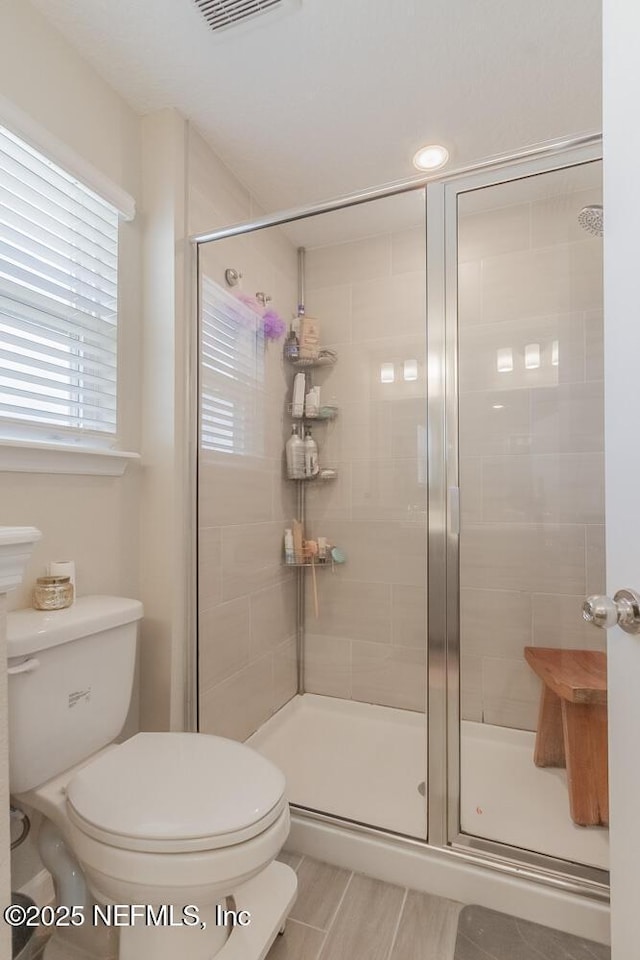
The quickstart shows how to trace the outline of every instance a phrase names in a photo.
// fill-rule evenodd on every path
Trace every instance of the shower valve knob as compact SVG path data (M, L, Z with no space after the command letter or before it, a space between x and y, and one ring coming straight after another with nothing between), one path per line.
M617 592L612 600L606 596L590 596L585 600L582 610L584 620L598 627L606 629L617 624L627 633L635 634L640 633L640 595L631 589L626 588Z

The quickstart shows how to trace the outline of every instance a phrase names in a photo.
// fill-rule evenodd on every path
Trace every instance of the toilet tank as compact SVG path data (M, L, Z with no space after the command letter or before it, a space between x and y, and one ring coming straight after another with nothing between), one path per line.
M123 728L130 704L133 684L138 623L144 614L142 604L136 600L106 596L80 597L69 609L54 611L21 610L7 614L10 790L15 794L30 790L87 758L115 739Z

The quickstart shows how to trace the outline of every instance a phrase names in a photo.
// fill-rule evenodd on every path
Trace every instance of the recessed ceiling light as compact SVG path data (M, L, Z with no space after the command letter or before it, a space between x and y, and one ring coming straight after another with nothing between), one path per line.
M445 165L449 158L449 152L443 145L433 144L420 148L413 157L413 164L417 169L429 171L437 169Z

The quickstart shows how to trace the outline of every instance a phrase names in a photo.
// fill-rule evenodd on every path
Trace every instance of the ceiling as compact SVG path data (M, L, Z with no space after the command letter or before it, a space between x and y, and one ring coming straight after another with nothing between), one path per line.
M79 48L86 59L141 113L172 105L193 121L223 159L269 212L300 205L415 175L410 158L421 143L442 142L449 148L453 167L548 139L594 132L600 129L600 0L344 0L302 0L301 7L282 17L265 15L246 25L213 34L191 0L33 0L34 4Z

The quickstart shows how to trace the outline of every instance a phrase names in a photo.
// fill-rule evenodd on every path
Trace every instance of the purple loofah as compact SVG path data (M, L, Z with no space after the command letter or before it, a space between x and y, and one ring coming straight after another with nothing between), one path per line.
M263 327L264 335L267 339L276 340L284 335L286 328L286 324L276 311L272 309L267 309L263 315Z

